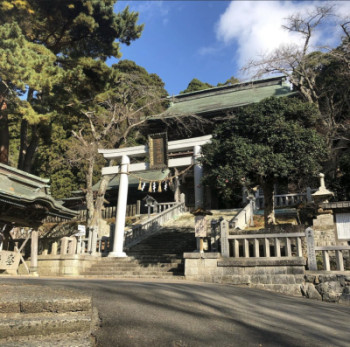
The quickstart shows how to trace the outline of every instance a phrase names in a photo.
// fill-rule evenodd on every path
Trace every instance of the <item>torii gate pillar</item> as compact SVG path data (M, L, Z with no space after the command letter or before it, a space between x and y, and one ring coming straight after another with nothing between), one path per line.
M116 219L114 237L113 247L113 251L108 254L108 257L127 257L126 253L123 251L124 239L124 234L126 211L127 206L128 186L128 167L130 163L129 156L123 155L121 160L120 171L120 179L119 186L118 199Z
M198 157L200 157L201 153L201 146L196 145L195 147L194 145L194 159L195 163L194 168L194 176L195 196L195 209L204 207L203 204L204 204L203 199L203 195L204 190L201 181L203 174L203 168L198 161Z

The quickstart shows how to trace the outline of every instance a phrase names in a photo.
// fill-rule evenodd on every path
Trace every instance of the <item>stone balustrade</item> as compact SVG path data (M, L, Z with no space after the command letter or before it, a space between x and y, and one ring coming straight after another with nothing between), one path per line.
M302 237L305 237L305 233L280 233L276 234L264 234L242 235L229 235L228 238L234 259L242 257L247 258L253 257L257 258L262 257L282 257L280 256L290 257L295 256L302 257ZM292 252L292 248L296 250Z
M321 246L315 247L315 252L322 252L323 264L323 270L327 271L331 271L330 260L330 253L335 251L336 269L338 271L344 271L343 251L350 251L350 246L338 245L340 246Z
M160 213L175 206L176 204L177 206L177 202L167 202L163 203L157 203L157 213Z
M296 256L301 258L303 254L302 247L302 240L305 236L305 232L285 233L272 233L264 234L260 233L254 234L230 235L229 232L229 226L227 222L223 220L220 224L220 234L221 252L223 257L230 257L231 255L235 258L241 258L239 257L248 258L253 257L257 258L264 257L280 257L282 256L289 257Z
M306 191L307 192L302 193L284 194L275 195L274 198L274 203L275 207L283 207L294 206L300 203L305 202L311 202L312 198L311 193L315 191L315 189L312 189L308 187ZM263 209L264 207L264 196L260 194L259 190L258 190L255 195L256 207L258 209Z
M230 226L230 228L238 228L242 230L244 230L248 225L252 225L253 223L254 208L254 204L251 200L245 207L241 209L237 215L229 222Z
M164 206L169 205L174 205L146 221L139 224L133 226L125 231L125 246L130 247L136 244L159 230L164 223L172 219L185 211L185 202L172 204L172 203L165 204L161 204Z

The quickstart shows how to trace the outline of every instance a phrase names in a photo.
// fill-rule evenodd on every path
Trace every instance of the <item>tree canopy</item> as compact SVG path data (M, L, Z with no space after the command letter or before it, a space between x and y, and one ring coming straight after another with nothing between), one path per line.
M219 192L225 199L230 200L236 188L244 186L250 188L258 184L264 189L265 205L265 225L274 223L273 204L273 185L282 179L294 181L302 177L311 177L321 168L320 164L325 160L327 152L324 140L313 128L319 116L318 110L311 104L303 102L295 98L276 98L272 97L240 109L235 112L232 119L218 126L214 131L212 142L203 147L203 163L206 171L205 182L214 182Z
M188 93L207 89L215 87L215 86L210 84L206 82L203 82L196 78L193 78L189 83L186 89L180 92L180 94ZM238 79L233 76L232 76L223 83L218 82L217 87L229 85L232 85L240 82Z
M0 0L2 15L0 19L2 48L1 56L7 64L0 77L0 101L6 105L6 113L4 106L0 111L0 131L3 136L1 142L1 160L8 163L9 139L12 124L16 127L19 145L18 158L18 168L31 172L35 154L41 141L45 141L50 127L57 122L65 129L78 123L81 107L91 101L96 93L100 93L108 87L106 83L111 72L105 61L109 56L120 57L120 43L128 45L134 40L140 37L143 27L137 24L138 14L126 8L121 13L114 13L115 0L94 1L76 0L29 1L25 0L6 1ZM7 86L11 86L12 93L7 92Z

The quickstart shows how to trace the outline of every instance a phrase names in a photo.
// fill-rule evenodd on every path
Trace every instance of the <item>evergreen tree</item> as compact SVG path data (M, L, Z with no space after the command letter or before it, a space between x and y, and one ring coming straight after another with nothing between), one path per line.
M52 58L52 68L59 69L59 82L48 79L49 87L40 89L25 83L27 97L25 106L32 112L30 118L41 119L35 123L29 121L26 110L26 117L22 117L19 134L20 138L20 147L18 163L18 168L30 171L32 166L33 158L41 139L41 134L46 131L46 123L52 123L52 115L57 109L61 112L65 105L71 105L75 107L85 101L84 96L90 97L89 92L96 93L93 89L104 88L104 74L108 69L104 62L110 56L120 57L120 43L129 45L132 41L140 37L143 27L136 24L139 15L126 9L116 15L113 11L115 0L92 1L86 0L59 0L45 1L35 0L31 1L19 0L12 1L0 0L0 6L2 14L0 22L3 26L16 22L21 29L21 33L28 43L41 47L41 56L47 55ZM1 132L6 133L6 119L1 117ZM81 88L86 81L95 81L89 87ZM3 93L0 98L5 102L7 95ZM70 109L71 113L76 114L76 110ZM8 152L7 141L4 150ZM11 75L8 80L16 80Z
M226 200L230 201L236 187L243 186L252 187L259 184L263 189L265 202L265 225L274 224L274 197L273 193L274 185L281 179L295 181L301 177L312 177L320 168L320 164L326 157L327 152L324 140L313 128L319 115L318 111L312 104L304 103L297 99L279 98L269 98L258 103L247 106L238 110L232 119L220 125L215 129L211 143L203 146L203 162L207 173L205 179L208 184L215 182L216 187Z
M205 90L203 89L213 88L213 85L209 84L210 83L203 82L197 79L198 78L193 78L188 85L186 89L180 92L180 94L188 93L196 91Z

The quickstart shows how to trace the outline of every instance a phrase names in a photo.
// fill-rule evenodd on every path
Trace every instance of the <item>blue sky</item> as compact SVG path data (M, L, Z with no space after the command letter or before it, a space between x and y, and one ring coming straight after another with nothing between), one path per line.
M238 77L242 80L248 80L250 76L240 74L240 68L251 59L255 59L261 54L265 54L276 48L281 44L300 43L301 38L291 34L282 29L285 18L296 12L304 13L316 5L325 3L321 1L174 1L120 1L116 3L115 11L121 10L128 5L131 10L139 12L139 23L144 23L145 27L141 38L133 42L129 47L122 45L122 59L129 59L146 68L148 72L158 74L165 83L165 87L169 94L178 94L181 90L185 89L193 77L214 85L225 81L232 76ZM333 29L318 33L315 37L314 44L325 44L334 45L339 34ZM342 14L350 14L350 1L336 2L336 12ZM109 63L117 62L112 59Z

